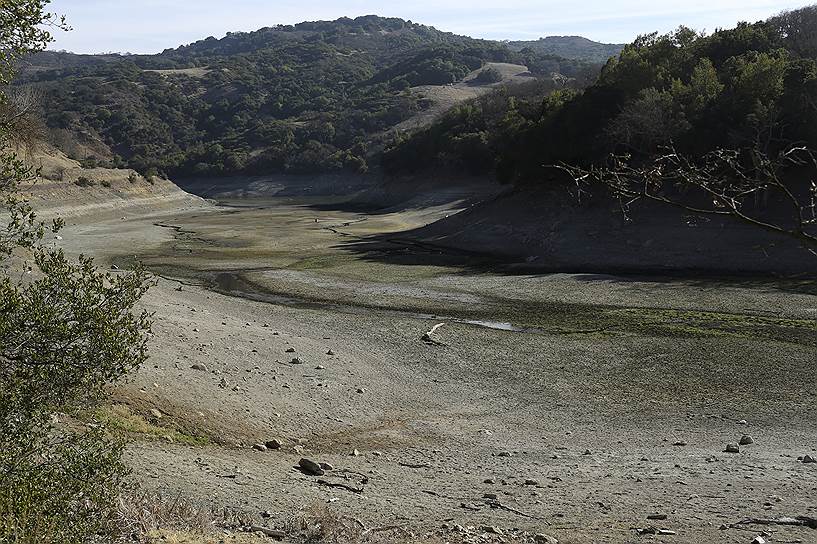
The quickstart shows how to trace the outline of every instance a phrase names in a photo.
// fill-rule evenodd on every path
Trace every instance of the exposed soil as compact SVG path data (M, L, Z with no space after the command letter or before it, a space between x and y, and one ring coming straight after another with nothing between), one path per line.
M152 423L208 440L199 446L140 436L129 448L128 460L143 486L208 504L273 515L262 522L276 528L300 509L323 503L368 524L432 528L451 523L548 533L563 542L749 542L764 529L774 542L817 542L816 529L784 526L722 528L748 517L817 516L817 464L802 464L797 457L817 451L814 405L817 400L817 297L812 283L749 279L647 278L581 274L512 274L504 261L407 242L402 234L453 214L470 204L463 199L368 213L328 197L263 196L218 207L190 199L186 209L101 211L73 218L59 243L71 252L89 252L122 268L139 258L162 277L143 303L156 316L150 362L117 392L117 400L148 419L153 408L165 415ZM335 465L323 480L345 487L329 487L293 468L302 456ZM755 440L735 454L723 453L727 443L737 443L745 433ZM281 450L261 452L251 446L276 438L284 444ZM675 535L636 535L636 528L670 529ZM378 250L359 251L359 243L377 237ZM444 321L428 343L421 335Z
M487 63L484 67L471 73L461 81L455 84L447 85L432 85L415 87L411 90L430 101L430 106L415 116L397 125L394 130L413 130L430 125L441 115L457 105L488 93L503 85L520 83L529 81L533 78L526 66L506 63ZM502 74L503 78L501 82L489 84L480 83L476 79L483 70L493 69Z

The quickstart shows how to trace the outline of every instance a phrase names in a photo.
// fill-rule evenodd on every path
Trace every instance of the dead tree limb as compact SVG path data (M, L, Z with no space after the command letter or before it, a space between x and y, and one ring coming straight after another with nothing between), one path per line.
M421 340L426 343L440 346L445 345L433 339L433 334L440 328L446 324L444 323L439 323L431 328L431 329L422 335Z
M750 225L794 239L817 256L817 154L805 146L792 146L772 156L757 148L745 150L719 149L697 158L681 154L673 147L643 163L636 163L630 155L612 155L607 166L585 168L568 165L556 166L574 180L581 194L594 185L604 187L619 200L623 212L628 220L630 207L641 200L657 202L700 215L728 216ZM812 179L799 183L789 179L793 169L807 169ZM784 211L769 210L766 204L774 194L783 203Z
M804 516L797 516L795 517L784 517L772 519L754 518L747 518L733 525L770 525L793 526L802 526L817 530L817 518L815 518Z
M362 488L356 488L345 484L329 482L328 480L320 479L316 481L318 484L332 488L341 488L356 494L362 494L365 490Z

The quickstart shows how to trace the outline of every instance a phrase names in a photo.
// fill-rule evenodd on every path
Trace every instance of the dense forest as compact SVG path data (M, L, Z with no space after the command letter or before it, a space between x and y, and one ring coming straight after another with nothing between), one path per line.
M652 34L641 36L605 65L597 82L585 89L552 89L547 86L501 90L453 109L435 124L407 138L398 138L382 157L385 170L393 174L416 172L418 167L464 169L476 175L494 174L504 182L539 182L561 174L553 165L590 165L603 163L613 152L647 158L671 144L678 152L700 157L718 148L754 148L770 154L798 141L817 148L817 9L807 8L753 24L743 23L734 28L704 35L683 27L667 35Z
M70 141L101 142L103 151L85 152L82 158L88 166L98 163L132 167L147 175L161 174L180 176L267 172L311 173L316 172L367 172L374 150L383 144L388 130L429 106L413 86L454 84L491 61L530 65L532 73L565 86L566 82L591 80L600 68L590 62L527 50L514 52L505 44L458 36L407 21L368 16L269 28L250 33L232 33L221 39L211 38L154 55L79 55L45 52L29 60L19 84L35 88L42 95L45 123L52 134L62 131ZM483 78L497 77L490 71Z

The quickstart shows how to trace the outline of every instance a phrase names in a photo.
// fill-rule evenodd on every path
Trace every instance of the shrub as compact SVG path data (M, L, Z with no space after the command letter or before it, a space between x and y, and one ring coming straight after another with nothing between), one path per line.
M504 78L501 72L495 68L487 68L481 71L476 78L476 82L483 84L491 84L501 82Z
M120 458L123 444L106 438L104 428L75 428L55 424L51 414L64 413L74 417L103 398L106 385L117 380L146 359L145 333L149 327L147 314L134 315L131 310L147 287L145 275L140 272L115 277L97 272L91 260L85 257L77 264L69 262L62 252L35 248L33 256L40 278L22 286L5 277L0 282L0 427L0 541L12 534L17 542L83 542L81 537L112 530L110 516L125 470Z
M74 184L80 187L91 187L95 185L95 182L84 176L80 176L77 180L74 181Z
M37 221L35 212L18 194L19 185L36 177L14 153L15 122L2 117L5 110L0 107L0 199L4 205L3 217L9 218L8 228L0 230L0 404L0 542L9 544L111 542L117 531L116 502L126 470L121 460L122 443L108 437L103 426L78 424L76 418L104 398L106 387L145 361L148 315L132 311L149 285L144 271L114 276L98 272L90 258L70 262L60 250L47 249L41 242L46 230L57 232L63 223L56 219L49 228ZM0 5L0 86L7 85L20 58L44 47L51 39L45 28L62 23L43 12L48 0L7 0ZM81 187L94 184L83 176L74 182ZM22 268L31 274L14 274ZM0 91L0 106L6 95Z

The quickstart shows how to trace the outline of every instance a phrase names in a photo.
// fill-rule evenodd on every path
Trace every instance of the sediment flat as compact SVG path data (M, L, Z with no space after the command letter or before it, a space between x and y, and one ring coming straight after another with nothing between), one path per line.
M159 213L122 210L71 217L59 244L71 253L92 253L102 265L125 269L137 259L157 274L158 282L144 300L144 307L155 314L150 361L114 394L119 408L149 421L151 409L163 414L153 425L168 432L135 436L127 456L136 480L148 489L254 513L269 511L274 522L320 504L370 524L436 527L446 523L546 532L565 542L634 542L637 528L659 527L676 532L673 536L644 536L646 542L743 542L750 533L727 527L749 517L817 516L817 467L797 460L816 451L817 289L809 282L739 279L617 277L608 275L519 273L487 258L408 243L400 233L457 212L461 203L367 213L332 200L265 197L214 205L205 202ZM293 468L303 456L335 466L323 479L347 487L329 487ZM815 539L813 528L775 526L776 540ZM754 439L736 455L723 451L745 435ZM255 451L252 446L276 439L282 443L281 450ZM442 322L428 343L420 337ZM666 520L647 520L652 514L666 514Z

